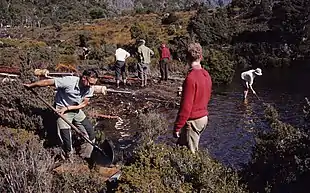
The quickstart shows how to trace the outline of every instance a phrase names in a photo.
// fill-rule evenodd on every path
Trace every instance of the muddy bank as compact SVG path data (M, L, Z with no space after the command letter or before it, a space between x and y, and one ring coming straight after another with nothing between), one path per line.
M141 88L139 81L130 81L130 85L122 86L119 90L131 92L133 94L109 93L106 95L97 95L92 98L90 105L87 109L88 114L91 115L96 123L96 129L104 131L106 137L112 139L117 149L122 150L127 148L138 139L141 129L138 124L139 116L146 113L151 112L161 113L170 109L176 109L179 105L180 97L177 97L176 92L178 86L181 86L182 81L178 80L172 80L159 83L159 79L151 79L147 87ZM105 85L109 88L115 89L115 84L113 80L101 80L101 83Z

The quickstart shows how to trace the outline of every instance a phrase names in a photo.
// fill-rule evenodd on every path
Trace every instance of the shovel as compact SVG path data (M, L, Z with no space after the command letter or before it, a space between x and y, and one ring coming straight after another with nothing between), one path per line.
M107 140L105 140L101 146L104 149L102 149L94 143L86 136L84 132L80 131L77 127L67 120L62 114L58 113L56 109L42 98L36 91L31 88L26 88L29 89L31 91L45 104L54 112L60 117L73 129L86 141L94 147L99 153L97 156L97 154L93 157L95 157L95 162L101 165L105 166L109 166L113 163L114 159L114 152L111 143Z

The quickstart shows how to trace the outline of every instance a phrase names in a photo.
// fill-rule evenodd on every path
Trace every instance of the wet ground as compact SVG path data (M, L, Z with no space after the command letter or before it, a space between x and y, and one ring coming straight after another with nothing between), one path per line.
M209 106L209 124L200 141L200 147L209 151L212 156L225 164L238 168L245 163L251 158L251 149L255 143L254 138L259 131L268 130L268 127L264 120L264 110L263 103L273 104L278 110L283 121L300 126L302 125L302 110L304 103L304 98L310 94L304 86L310 79L307 74L310 70L308 66L297 69L292 68L284 70L278 69L273 70L271 69L264 73L262 77L257 77L255 82L254 87L260 97L261 101L251 95L247 104L242 102L242 89L238 76L236 76L232 84L221 87L214 87L212 97ZM170 125L168 129L172 130L173 123L177 113L180 98L176 96L176 90L183 82L179 80L171 80L160 84L157 79L153 79L152 83L146 88L139 88L138 83L134 82L126 88L121 88L121 90L126 90L135 91L135 94L125 94L111 93L105 96L97 96L92 105L93 111L108 115L117 115L122 119L98 119L97 128L104 129L107 137L113 140L117 147L121 149L126 149L132 142L140 131L137 127L137 115L142 112L155 111L159 113L163 113ZM168 133L158 139L164 142L174 143L171 132L167 132ZM112 82L105 82L108 87L113 87Z
M106 96L98 95L94 97L89 113L93 115L98 115L96 127L98 129L104 129L106 136L110 139L112 139L117 148L125 149L138 137L140 130L137 123L138 118L137 117L140 113L155 112L168 114L171 111L177 109L180 98L176 94L177 87L182 85L182 81L178 80L171 80L167 82L163 82L159 83L159 79L155 78L154 77L147 87L143 88L139 87L139 81L131 81L129 86L119 88L121 89L116 89L113 80L100 82L110 88L121 91L129 91L133 94L109 93ZM106 118L106 115L110 115L112 118Z

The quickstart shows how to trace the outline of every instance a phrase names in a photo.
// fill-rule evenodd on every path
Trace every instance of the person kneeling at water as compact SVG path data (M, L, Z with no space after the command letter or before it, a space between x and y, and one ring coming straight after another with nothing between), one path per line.
M192 43L188 46L187 55L188 63L191 67L185 80L182 89L178 89L178 92L182 92L182 96L181 103L177 118L175 122L174 129L174 137L178 138L177 144L186 146L194 153L198 150L198 146L200 137L202 133L205 129L207 125L208 121L208 111L207 107L211 96L212 81L210 76L208 72L204 69L202 67L200 63L202 59L202 48L199 43Z
M254 82L254 78L257 76L261 76L262 74L262 70L259 68L254 69L256 70L249 70L241 73L241 79L243 80L244 94L244 98L242 99L246 100L248 93L249 87L255 96L256 94L256 93L253 88L252 86Z

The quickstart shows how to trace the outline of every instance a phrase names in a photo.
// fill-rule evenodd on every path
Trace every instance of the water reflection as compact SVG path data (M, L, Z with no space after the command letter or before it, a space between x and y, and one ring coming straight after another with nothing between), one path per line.
M211 100L209 106L209 122L207 128L202 134L200 142L200 148L208 150L212 157L227 165L238 168L243 164L248 162L251 158L252 148L255 143L255 137L259 131L270 129L264 119L264 107L263 103L268 103L275 106L279 113L283 121L296 125L302 125L300 120L304 103L304 97L308 95L310 91L302 86L304 83L309 81L308 72L310 72L310 68L306 70L300 69L297 72L289 68L289 72L281 70L274 71L270 70L265 72L263 76L259 79L255 80L254 87L261 100L259 100L253 95L249 93L249 97L247 103L242 102L242 97L243 91L239 81L239 74L236 75L236 80L230 85L214 88ZM168 133L158 139L170 144L176 143L172 136L173 123L177 114L177 109L171 110L165 110L161 112L166 116L170 124ZM138 132L135 128L133 132ZM135 122L130 120L131 124Z
M210 121L206 132L202 135L201 144L201 148L206 148L212 156L228 166L239 167L243 163L247 162L251 157L251 149L254 143L255 131L261 121L261 115L259 106L255 102L255 98L250 97L247 103L242 102L242 95L239 96L237 92L232 92L226 96L222 95L214 95L209 108L210 110Z

